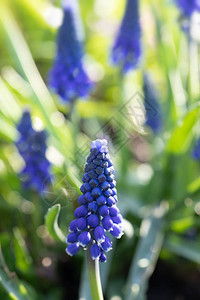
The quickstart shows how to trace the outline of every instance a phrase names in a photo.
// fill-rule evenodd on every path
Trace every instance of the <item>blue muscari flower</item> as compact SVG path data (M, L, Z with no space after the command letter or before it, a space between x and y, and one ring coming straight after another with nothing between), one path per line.
M139 0L127 0L126 10L123 18L122 23L120 28L112 50L112 60L115 65L120 65L124 73L125 73L131 69L135 69L137 67L141 54L141 43L140 39L141 35L141 29L139 21Z
M64 13L62 25L59 29L57 39L57 53L55 58L54 63L49 75L49 84L52 89L61 97L63 101L68 102L72 101L79 97L87 97L92 87L92 83L88 77L83 67L82 59L83 55L82 42L79 37L78 33L77 22L81 20L77 20L78 14L78 5L77 0L63 0L63 11Z
M178 6L182 12L186 17L190 17L195 11L200 12L200 1L198 0L175 0Z
M47 135L45 131L38 132L33 129L31 120L30 111L24 111L21 119L18 125L17 124L17 129L19 133L19 137L16 143L16 145L20 154L25 161L25 165L24 169L20 173L24 188L30 188L35 190L41 193L44 189L50 182L50 175L49 171L50 167L50 164L45 155L46 150L47 146L46 145L46 141Z
M122 217L116 205L118 200L117 196L116 183L113 172L114 170L112 162L108 153L107 141L103 139L104 140L96 140L91 143L91 148L85 168L85 172L82 179L83 183L80 189L82 193L78 200L80 206L75 211L74 215L76 219L72 220L69 226L69 234L66 241L69 244L66 250L67 253L72 256L76 254L82 247L90 252L92 259L99 259L100 262L106 262L106 252L112 249L112 244L109 237L106 234L107 231L116 238L120 238L123 234L122 223Z
M143 89L144 95L144 104L146 112L146 117L145 124L151 128L154 133L158 133L162 128L162 118L160 105L159 105L157 92L154 85L153 84L147 74L145 74L143 79L144 81Z
M194 160L200 160L200 137L196 142L194 148L193 149L192 156Z

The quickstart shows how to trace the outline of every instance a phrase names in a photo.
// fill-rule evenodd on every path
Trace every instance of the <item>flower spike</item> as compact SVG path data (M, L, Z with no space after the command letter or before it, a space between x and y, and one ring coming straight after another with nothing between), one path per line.
M114 64L122 67L123 73L125 73L130 70L136 68L139 62L141 55L141 43L140 39L141 35L141 29L139 21L139 0L127 0L126 10L116 39L113 47L111 57Z
M49 75L49 84L52 89L59 95L64 102L70 102L79 97L87 97L93 85L86 73L84 69L82 60L83 56L83 38L81 22L78 9L78 4L77 0L63 0L63 11L64 15L62 24L58 31L57 40L57 53L55 58L54 63Z
M42 193L44 189L50 182L50 163L47 159L45 154L47 149L46 142L47 134L44 130L39 132L35 131L32 126L31 116L29 111L24 111L21 119L17 127L19 133L19 137L16 145L20 154L25 162L25 166L20 175L22 179L24 188L30 188L37 191L38 193Z
M119 238L123 235L122 222L122 217L116 205L117 201L117 196L116 183L114 177L114 170L112 162L108 153L107 142L104 138L103 140L96 140L91 143L91 148L85 168L85 173L82 178L83 184L80 189L82 194L78 199L80 206L76 209L74 214L76 219L71 222L69 226L69 231L71 232L68 236L67 241L68 245L66 252L70 255L74 255L79 251L80 247L89 248L91 258L94 260L98 258L100 262L106 262L106 257L105 253L112 249L112 244L109 237L105 233L110 232L114 237Z

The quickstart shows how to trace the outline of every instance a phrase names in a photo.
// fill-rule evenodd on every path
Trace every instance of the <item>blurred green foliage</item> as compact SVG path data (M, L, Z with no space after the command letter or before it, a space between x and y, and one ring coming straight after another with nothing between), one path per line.
M64 253L65 244L63 242L77 202L84 164L89 148L89 142L104 133L110 137L113 161L116 169L119 194L119 205L125 219L125 236L115 244L106 264L101 266L101 270L104 292L108 300L117 295L123 299L146 299L146 292L149 278L155 267L158 257L176 264L182 256L189 266L195 269L200 262L200 241L199 234L200 194L199 163L191 159L191 152L195 138L199 137L199 46L195 40L189 40L185 32L181 30L178 21L178 11L172 2L166 0L164 4L157 0L141 0L141 21L143 33L143 44L144 58L140 69L129 74L122 80L120 70L110 65L109 55L115 33L122 17L125 1L116 1L97 0L79 1L86 35L86 51L85 64L89 74L96 83L96 88L88 101L77 100L71 122L66 118L69 108L61 103L57 96L51 93L45 84L55 51L55 36L61 13L59 1L0 0L0 7L0 66L1 70L0 81L0 242L1 246L0 259L0 299L77 299L80 289L79 298L90 300L90 295L86 267L83 261L83 253L72 259ZM29 107L33 116L34 124L37 129L45 128L49 134L47 155L53 166L53 178L51 193L44 193L40 198L37 194L22 189L18 174L24 164L14 144L17 138L16 125L25 107ZM164 118L163 132L155 136L141 123L139 127L134 117L129 115L126 104L130 100L137 104L137 96L142 104L142 76L144 71L150 71L159 92L159 100L162 107ZM146 128L141 134L140 128Z

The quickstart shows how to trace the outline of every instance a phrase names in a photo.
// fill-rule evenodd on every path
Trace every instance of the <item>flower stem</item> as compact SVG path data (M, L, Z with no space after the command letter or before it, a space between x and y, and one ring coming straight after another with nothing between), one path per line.
M87 253L88 272L90 285L92 300L103 300L103 295L102 291L100 275L99 268L99 263L98 259L92 260L90 253L90 248L89 250L88 248Z

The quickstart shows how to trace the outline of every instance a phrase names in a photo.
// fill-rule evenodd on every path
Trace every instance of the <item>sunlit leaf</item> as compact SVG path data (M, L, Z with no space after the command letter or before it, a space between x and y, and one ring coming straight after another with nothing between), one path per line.
M60 204L57 204L48 209L48 211L45 217L45 224L47 229L49 233L56 241L63 242L65 241L65 237L58 225L58 219L60 211Z

